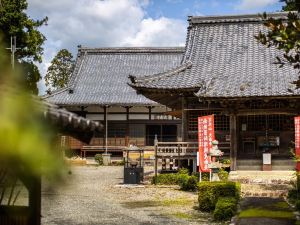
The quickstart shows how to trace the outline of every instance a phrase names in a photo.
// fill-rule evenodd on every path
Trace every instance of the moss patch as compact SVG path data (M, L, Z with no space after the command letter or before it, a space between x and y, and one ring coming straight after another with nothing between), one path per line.
M239 213L239 218L252 218L256 217L260 218L264 217L265 218L275 218L290 219L294 219L294 215L293 212L289 211L281 211L275 210L277 211L264 209L258 208L251 208L243 211Z

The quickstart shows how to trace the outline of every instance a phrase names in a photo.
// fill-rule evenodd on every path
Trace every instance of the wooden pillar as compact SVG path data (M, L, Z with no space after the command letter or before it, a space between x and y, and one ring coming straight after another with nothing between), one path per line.
M236 166L237 150L237 145L238 147L237 140L237 116L234 112L234 114L230 114L230 153L231 167L231 171L235 171L236 170Z
M41 223L41 177L32 177L31 180L29 188L29 199L30 217L30 224L35 225L40 225Z
M155 159L154 166L155 178L155 182L154 182L156 186L157 182L157 180L156 182L157 178L158 160L157 156L157 152L158 144L157 143L158 141L156 137L154 142L156 143L154 143L155 147Z
M108 106L103 106L104 114L104 121L103 126L104 124L104 130L103 141L105 149L106 151L107 146L108 142L107 144L107 136L108 130L107 125L108 127L107 118L107 112Z
M185 110L187 107L187 101L185 97L182 97L182 108L181 106L182 112L182 118L181 122L182 128L181 126L182 131L181 134L183 143L185 140L186 142L188 137L187 133L188 129L187 131L187 111Z
M129 144L129 109L132 108L128 106L124 107L126 108L126 128L125 141L125 145L128 146Z
M148 106L147 109L148 107L149 115L149 120L152 120L152 117L151 119L152 115L152 108L155 108L152 106Z

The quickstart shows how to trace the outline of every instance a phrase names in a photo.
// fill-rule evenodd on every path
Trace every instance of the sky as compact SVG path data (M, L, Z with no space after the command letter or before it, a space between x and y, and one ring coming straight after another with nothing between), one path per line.
M46 16L49 18L48 25L40 28L40 31L45 35L47 39L44 45L44 54L43 63L38 65L43 76L44 76L51 61L60 49L67 49L76 57L78 45L89 47L122 47L145 46L184 46L186 35L188 16L224 15L233 14L244 14L281 11L282 5L278 0L53 0L49 1L37 0L28 0L28 15L34 19L41 19ZM39 84L40 94L44 94L46 89L43 79Z

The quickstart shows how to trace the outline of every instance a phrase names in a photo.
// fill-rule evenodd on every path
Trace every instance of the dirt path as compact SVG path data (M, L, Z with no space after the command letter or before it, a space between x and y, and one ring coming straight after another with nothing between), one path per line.
M183 224L213 224L209 214L204 214L195 209L197 205L197 193L185 192L180 191L175 188L157 188L148 185L143 188L126 188L116 187L122 182L123 172L122 167L72 167L72 174L67 176L65 180L65 184L54 189L49 189L44 185L42 197L42 224L49 225L82 225L103 224L107 225L118 224L130 225L139 224L162 224L166 225Z

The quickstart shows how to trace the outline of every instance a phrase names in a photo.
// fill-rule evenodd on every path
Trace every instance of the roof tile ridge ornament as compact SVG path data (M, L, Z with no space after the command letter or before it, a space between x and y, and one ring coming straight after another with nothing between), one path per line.
M175 75L187 69L190 69L192 66L192 62L190 61L188 61L184 63L183 64L176 67L167 71L160 73L142 77L138 78L136 76L132 75L130 75L128 76L131 81L131 84L128 84L134 86L139 84L140 83L145 83L157 80Z
M206 83L204 80L199 83L200 88L199 89L197 93L194 93L195 96L199 98L201 97L205 97L205 96L210 90L214 84L214 82L216 78L213 78L209 79Z
M80 45L80 51L82 51L86 52L90 54L105 53L130 53L128 54L135 53L177 53L184 52L184 47L180 47L176 46L172 47L107 47L99 48L81 47Z
M221 23L228 23L247 22L263 22L265 21L259 13L255 14L244 14L234 15L206 16L191 16L188 18L189 26L191 26L194 24L202 24ZM288 15L289 12L274 12L272 13L267 13L268 19L269 17L286 19Z

